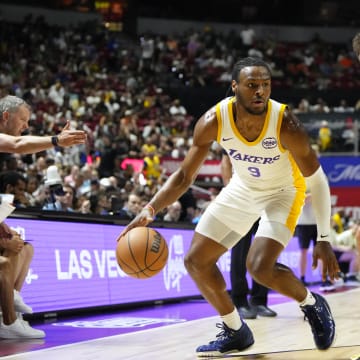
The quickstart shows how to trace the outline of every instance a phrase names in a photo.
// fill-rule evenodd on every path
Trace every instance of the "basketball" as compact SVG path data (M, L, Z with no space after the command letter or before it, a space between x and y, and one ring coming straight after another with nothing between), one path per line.
M116 256L118 264L123 271L128 275L135 278L142 279L153 277L163 269L168 259L168 247L166 241L160 233L152 228L144 227L137 227L132 229L118 240L116 250Z

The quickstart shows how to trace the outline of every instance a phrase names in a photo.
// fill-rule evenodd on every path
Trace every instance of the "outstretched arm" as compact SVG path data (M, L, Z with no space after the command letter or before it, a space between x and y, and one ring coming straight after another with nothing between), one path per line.
M71 130L69 121L68 121L61 132L61 133L56 136L34 136L30 135L20 136L14 136L1 133L0 136L0 151L3 152L25 154L38 152L49 149L56 145L62 147L67 147L85 143L86 139L86 133L81 130Z

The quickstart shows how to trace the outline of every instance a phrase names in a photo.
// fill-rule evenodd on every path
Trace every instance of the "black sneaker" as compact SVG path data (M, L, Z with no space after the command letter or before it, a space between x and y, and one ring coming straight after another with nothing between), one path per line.
M231 329L224 323L219 323L215 325L222 329L220 333L216 335L216 340L212 341L208 344L199 346L196 351L198 357L208 357L217 356L228 353L242 351L253 345L254 341L253 335L250 329L244 322L239 330L235 330Z
M347 275L346 278L346 283L347 285L360 286L360 280L359 275L351 274L352 275Z
M335 290L335 287L333 283L328 280L322 282L320 287L319 288L320 291L326 292L330 292Z
M301 309L304 313L310 324L316 346L318 349L323 350L328 349L334 341L335 333L335 323L333 318L331 312L330 308L326 300L321 296L317 294L312 293L317 302L313 305L302 306Z
M241 306L237 308L240 315L242 319L254 319L257 317L257 313L256 310L249 306Z
M264 317L276 317L277 315L277 313L265 305L251 305L252 309L254 309L255 310L257 315Z

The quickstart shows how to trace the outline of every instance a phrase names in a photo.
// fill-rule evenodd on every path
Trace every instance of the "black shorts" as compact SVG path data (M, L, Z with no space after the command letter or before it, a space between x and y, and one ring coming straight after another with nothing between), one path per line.
M315 225L297 225L295 232L295 234L298 238L299 243L299 247L302 249L308 249L310 245L310 242L313 241L313 245L315 246L317 237L317 226Z

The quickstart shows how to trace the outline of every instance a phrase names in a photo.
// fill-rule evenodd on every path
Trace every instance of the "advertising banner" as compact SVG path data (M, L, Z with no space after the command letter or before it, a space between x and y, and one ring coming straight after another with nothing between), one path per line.
M319 159L322 166L328 178L331 187L349 187L360 188L360 161L359 157L353 156L324 156Z
M160 274L148 279L137 279L127 276L117 265L115 249L117 236L122 230L124 226L96 223L89 223L20 218L8 218L6 223L21 234L23 238L34 246L35 254L23 288L21 292L25 300L33 309L35 313L52 312L71 309L102 306L191 297L200 295L199 291L184 267L184 257L190 245L193 233L193 229L156 228L166 239L169 249L169 256L167 264ZM299 275L299 251L297 239L293 238L288 247L280 256L279 261L293 269L294 273ZM230 287L230 252L226 252L220 259L218 265L226 280L229 289ZM309 264L309 270L307 276L308 281L321 279L316 270L313 274ZM251 288L251 280L248 276L249 284Z

